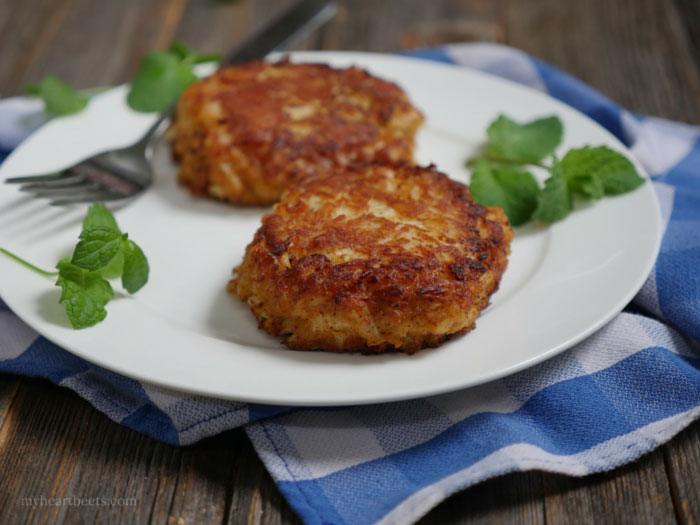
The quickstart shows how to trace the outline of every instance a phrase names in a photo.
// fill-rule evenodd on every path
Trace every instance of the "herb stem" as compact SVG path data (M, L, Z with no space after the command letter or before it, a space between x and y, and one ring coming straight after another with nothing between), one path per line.
M41 269L7 250L0 248L0 253L2 253L13 259L28 268L42 275L49 277L53 276L57 276L60 272L49 272Z

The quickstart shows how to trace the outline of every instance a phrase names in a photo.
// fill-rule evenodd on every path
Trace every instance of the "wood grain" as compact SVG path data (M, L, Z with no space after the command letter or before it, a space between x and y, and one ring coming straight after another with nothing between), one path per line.
M680 13L672 8L673 4L654 0L563 2L556 0L544 0L536 3L514 2L508 12L506 32L508 43L535 55L579 77L630 110L690 122L697 122L700 118L700 73L693 60L691 43L683 25Z
M663 448L669 482L677 517L680 523L700 523L700 424L697 422Z
M427 525L431 523L489 525L494 523L523 524L545 524L544 491L541 472L525 472L507 475L489 480L456 494L444 502L420 521L419 525Z
M276 524L299 523L241 430L230 431L188 447L167 446L112 422L73 393L44 381L0 375L0 523L179 523ZM297 48L356 49L385 52L462 40L487 40L515 45L577 76L631 110L696 123L700 122L700 11L697 0L590 0L585 2L494 0L339 0L340 13L325 30L299 43ZM243 0L221 3L204 0L32 0L0 0L0 93L4 96L21 92L24 85L52 72L81 87L119 83L131 78L144 52L166 46L174 36L203 51L228 51L286 8L292 0ZM453 495L426 516L420 523L700 523L700 421L665 445L638 461L612 472L578 479L538 472L515 473L490 480ZM136 497L136 506L24 506L20 498L37 497Z
M611 523L654 523L658 524L675 523L676 519L669 486L665 471L663 454L661 450L657 450L631 465L626 466L609 473L596 475L585 478L577 478L548 474L544 475L546 523Z
M2 443L3 435L2 431L7 415L16 395L20 383L20 379L16 377L4 375L0 375L0 443Z

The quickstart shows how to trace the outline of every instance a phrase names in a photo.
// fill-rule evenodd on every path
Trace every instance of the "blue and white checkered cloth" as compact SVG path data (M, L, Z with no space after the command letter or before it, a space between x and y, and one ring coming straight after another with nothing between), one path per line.
M183 445L243 424L255 447L293 509L309 524L411 523L456 490L510 471L537 469L579 476L614 468L634 459L665 442L700 415L700 249L700 128L631 114L576 79L515 49L489 44L462 44L410 53L415 56L479 69L542 90L587 114L623 140L652 175L667 226L660 254L651 275L628 309L602 329L564 354L518 374L475 388L413 401L335 409L297 409L245 404L193 396L150 386L91 365L38 336L0 302L0 372L44 377L73 390L117 422L167 443ZM35 103L22 99L9 99L0 103L0 143L13 148L29 130L22 128L29 121L40 122Z

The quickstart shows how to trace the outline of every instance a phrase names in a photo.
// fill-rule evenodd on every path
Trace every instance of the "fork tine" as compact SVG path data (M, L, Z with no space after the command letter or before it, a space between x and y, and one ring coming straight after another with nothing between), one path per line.
M80 183L82 183L88 180L88 178L82 174L72 173L73 174L68 174L64 177L52 180L38 181L33 181L22 186L21 185L20 191L31 191L49 188L72 187Z
M60 181L66 179L72 175L67 171L62 171L60 172L51 174L43 175L23 176L10 178L5 180L5 183L16 184L50 182Z
M86 180L78 183L63 185L55 187L45 186L42 184L35 185L36 187L32 188L33 185L20 187L20 191L30 192L36 197L59 197L62 195L80 195L87 192L93 192L103 188L101 184L93 181Z
M129 198L127 197L129 196L105 190L94 192L88 192L81 194L76 194L52 200L48 203L52 206L60 206L92 202L106 202Z

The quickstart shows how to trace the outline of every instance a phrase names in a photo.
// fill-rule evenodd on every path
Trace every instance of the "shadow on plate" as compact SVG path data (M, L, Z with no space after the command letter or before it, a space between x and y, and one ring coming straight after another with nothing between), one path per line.
M326 352L320 351L300 351L287 348L283 343L281 337L273 337L257 327L257 321L248 306L236 296L222 289L213 302L207 321L206 334L249 347L251 350L269 353L274 352L275 358L279 359L305 363L312 365L316 363L325 364L378 365L400 359L421 359L438 349L424 349L412 356L399 352L371 355Z
M153 161L154 179L153 185L148 191L154 192L156 196L169 206L182 212L200 216L204 215L250 217L258 218L271 211L271 207L249 206L240 206L206 197L192 196L187 189L177 183L177 164L171 159L170 146L164 138L157 144Z
M38 296L36 302L36 312L43 320L61 328L72 328L66 314L64 306L59 303L61 293L59 288L50 288Z

